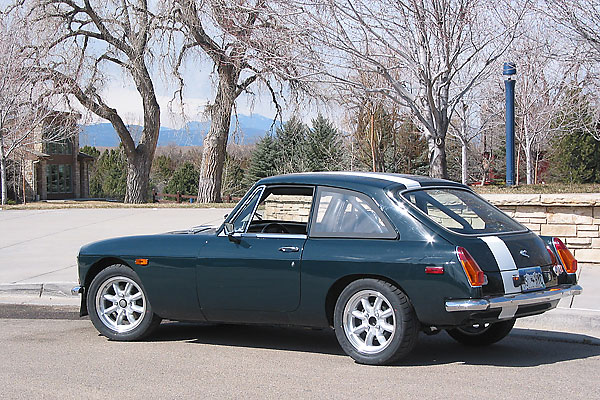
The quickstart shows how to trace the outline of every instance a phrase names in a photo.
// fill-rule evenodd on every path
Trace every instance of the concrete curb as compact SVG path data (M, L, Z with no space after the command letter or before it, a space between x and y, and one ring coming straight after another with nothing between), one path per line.
M0 296L7 294L10 295L18 295L42 297L43 295L52 296L58 296L71 297L71 289L78 284L74 282L50 282L48 283L4 283L0 284Z
M521 318L517 320L515 327L524 329L560 332L584 335L600 340L600 310L594 310L571 308L557 308L543 314L535 316Z
M510 336L519 338L539 340L553 342L581 344L600 346L600 338L583 334L567 332L562 332L546 330L540 330L524 328L515 328L511 331Z

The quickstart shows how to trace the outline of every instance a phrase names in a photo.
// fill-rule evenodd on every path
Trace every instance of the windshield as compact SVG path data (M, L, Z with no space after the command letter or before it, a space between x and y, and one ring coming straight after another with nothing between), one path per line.
M473 234L473 235L522 231L526 230L526 228L489 204L489 203L467 190L445 188L415 190L401 195L438 224L452 231L463 234Z

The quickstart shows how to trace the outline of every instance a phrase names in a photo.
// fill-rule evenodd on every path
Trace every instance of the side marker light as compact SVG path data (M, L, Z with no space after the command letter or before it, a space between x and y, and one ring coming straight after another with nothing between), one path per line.
M439 266L431 266L429 267L425 267L425 273L428 274L444 274L444 268L443 266L437 267Z

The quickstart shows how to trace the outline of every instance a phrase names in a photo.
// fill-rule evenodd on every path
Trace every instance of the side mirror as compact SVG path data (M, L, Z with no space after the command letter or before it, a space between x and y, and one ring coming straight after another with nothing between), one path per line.
M239 238L234 235L235 234L234 225L231 223L224 223L224 232L228 237L229 240L234 243L238 244L242 241Z
M234 232L234 227L233 223L225 223L224 226L224 231L227 236L232 235Z

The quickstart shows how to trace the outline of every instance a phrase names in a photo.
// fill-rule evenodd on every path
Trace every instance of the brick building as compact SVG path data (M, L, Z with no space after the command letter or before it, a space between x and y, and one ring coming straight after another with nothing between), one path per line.
M37 128L34 134L38 136L36 143L24 150L24 163L23 167L25 190L27 200L46 200L84 198L89 197L89 167L94 158L79 151L79 129L77 122L80 117L78 113L56 112L51 115ZM47 140L61 135L62 139Z

